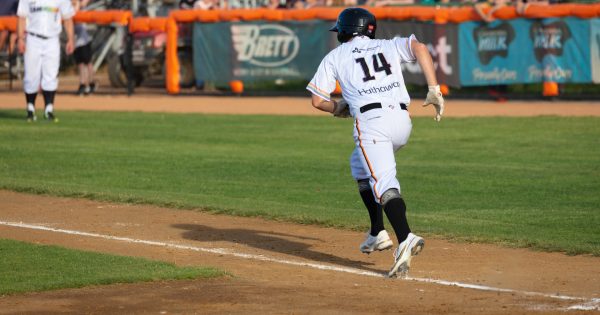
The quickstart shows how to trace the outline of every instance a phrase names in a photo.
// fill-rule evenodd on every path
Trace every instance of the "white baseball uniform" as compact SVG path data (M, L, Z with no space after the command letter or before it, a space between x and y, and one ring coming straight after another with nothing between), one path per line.
M47 91L56 91L58 84L58 74L60 62L60 45L59 36L62 30L62 20L72 18L75 12L70 0L20 0L17 13L19 17L27 18L26 35L26 47L24 59L25 68L24 83L24 87L25 93L37 93L41 85L42 90Z
M380 203L382 194L392 188L400 190L400 185L396 177L396 165L394 153L408 142L412 127L411 119L407 109L411 100L406 89L401 71L401 63L417 61L411 50L411 43L416 36L412 35L407 38L399 37L389 40L371 39L365 36L358 36L332 50L322 61L316 73L307 87L308 91L330 102L330 94L335 88L337 79L341 87L343 98L347 101L351 114L354 118L354 138L356 147L350 158L352 176L357 180L368 179L376 199Z

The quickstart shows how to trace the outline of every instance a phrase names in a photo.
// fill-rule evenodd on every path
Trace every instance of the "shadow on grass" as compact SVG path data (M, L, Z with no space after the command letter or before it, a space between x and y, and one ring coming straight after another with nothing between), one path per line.
M13 110L0 110L0 119L4 119L21 120L24 122L26 121L26 114L25 110L21 111Z
M208 242L223 241L244 244L248 246L268 251L276 252L288 255L292 255L314 261L344 266L378 273L382 273L382 270L366 267L374 263L353 260L336 256L326 253L318 252L310 249L311 244L301 240L320 241L318 239L302 236L266 231L252 230L240 228L232 229L218 229L208 226L193 224L176 224L172 226L179 229L185 230L182 235L185 239ZM291 237L300 241L290 240Z

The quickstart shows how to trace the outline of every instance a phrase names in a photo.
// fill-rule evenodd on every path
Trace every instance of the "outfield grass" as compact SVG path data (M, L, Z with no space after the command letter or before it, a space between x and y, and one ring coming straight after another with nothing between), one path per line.
M0 239L0 295L24 292L38 291L67 288L75 288L94 285L176 279L210 278L224 275L224 273L212 268L186 267L178 267L172 264L144 259L102 254L68 249L55 246L44 246L9 240Z
M60 124L37 123L29 125L22 120L22 111L0 111L0 187L18 191L123 202L146 203L181 208L198 208L219 213L261 217L359 230L367 229L368 220L349 172L348 159L353 148L351 120L318 117L200 115L87 112L60 112ZM495 243L575 254L600 254L600 119L552 117L518 118L490 117L486 118L447 118L437 125L429 118L415 118L413 132L409 145L397 154L398 171L413 231L430 236Z

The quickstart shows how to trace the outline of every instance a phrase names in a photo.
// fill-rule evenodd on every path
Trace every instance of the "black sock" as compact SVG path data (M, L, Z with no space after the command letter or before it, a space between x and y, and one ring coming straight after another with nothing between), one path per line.
M31 104L35 105L36 97L37 97L37 93L25 93L26 97L26 100L27 104Z
M370 190L361 191L360 194L363 201L369 213L371 223L371 227L370 234L375 237L381 230L384 230L383 217L383 213L382 208L375 200L372 190L368 189Z
M399 244L406 239L411 231L408 224L406 216L406 206L404 200L401 198L395 198L388 201L384 208L384 210L395 232Z
M42 92L44 97L45 105L46 106L50 104L54 104L55 92L56 91L45 91L43 90Z

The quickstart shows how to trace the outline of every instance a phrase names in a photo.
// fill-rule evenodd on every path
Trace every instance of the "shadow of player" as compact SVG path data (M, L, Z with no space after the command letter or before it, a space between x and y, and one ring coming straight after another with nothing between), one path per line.
M319 239L308 237L268 231L252 230L240 228L230 229L218 229L207 226L195 224L174 224L173 227L180 229L185 230L182 235L184 239L207 242L225 241L235 243L242 244L259 249L269 251L276 252L288 255L292 255L313 261L338 265L379 273L383 271L366 267L374 263L353 260L336 256L326 253L318 252L310 249L311 245L301 241L306 240L319 241ZM291 238L297 239L298 241L289 239Z
M4 119L21 120L24 122L26 121L26 113L24 108L22 111L12 110L0 110L0 119Z

